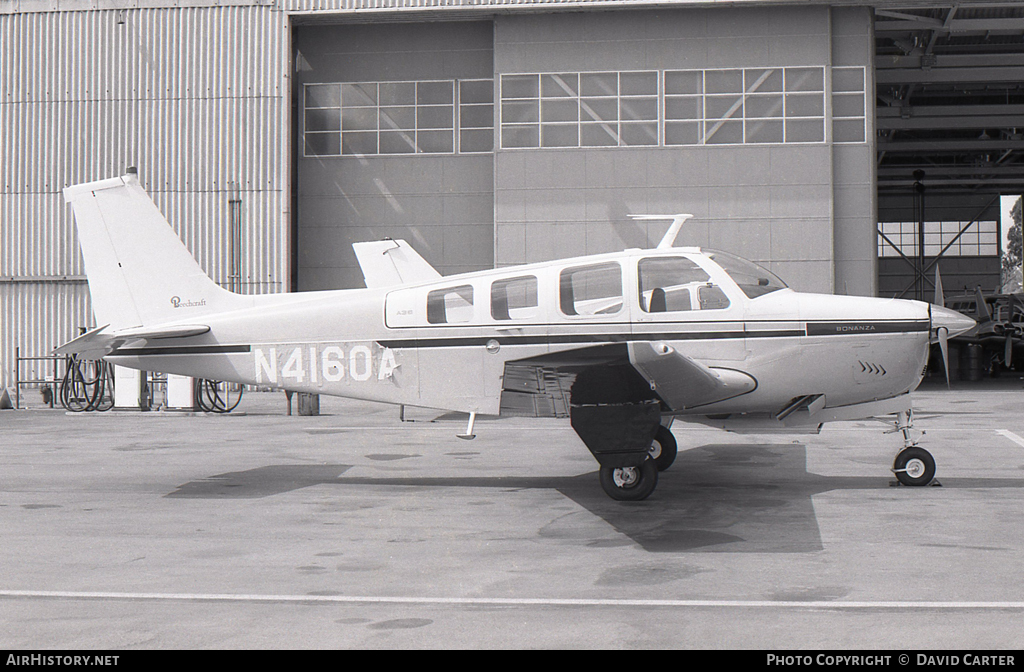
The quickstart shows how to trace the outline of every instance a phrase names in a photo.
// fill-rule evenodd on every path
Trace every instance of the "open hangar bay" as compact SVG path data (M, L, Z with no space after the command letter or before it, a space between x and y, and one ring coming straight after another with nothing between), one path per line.
M941 487L897 488L887 466L900 441L880 422L835 423L814 436L743 436L677 423L673 428L683 450L654 497L636 504L607 499L592 477L596 465L565 421L520 419L481 421L475 441L456 440L464 420L409 408L403 423L393 407L325 398L320 416L286 416L283 394L249 394L237 410L245 415L186 417L169 413L68 414L43 408L6 416L0 518L3 527L0 647L33 649L276 648L860 648L893 650L1019 648L1024 588L1018 569L1024 557L1024 421L1019 380L995 388L930 386L919 393L917 425L938 462Z

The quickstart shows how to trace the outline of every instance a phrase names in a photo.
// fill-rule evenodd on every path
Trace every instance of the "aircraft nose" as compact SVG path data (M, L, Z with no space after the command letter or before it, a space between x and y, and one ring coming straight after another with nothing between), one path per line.
M956 311L933 305L931 307L931 330L934 335L940 327L947 329L948 337L953 338L970 330L976 326L976 322L971 318Z

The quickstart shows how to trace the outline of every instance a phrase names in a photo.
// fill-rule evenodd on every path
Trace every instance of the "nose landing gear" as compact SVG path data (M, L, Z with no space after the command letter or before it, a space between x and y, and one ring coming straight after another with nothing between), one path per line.
M892 471L900 483L907 486L926 486L933 482L936 470L934 458L928 451L918 446L911 433L913 421L912 412L899 412L893 432L903 433L904 445L894 460Z

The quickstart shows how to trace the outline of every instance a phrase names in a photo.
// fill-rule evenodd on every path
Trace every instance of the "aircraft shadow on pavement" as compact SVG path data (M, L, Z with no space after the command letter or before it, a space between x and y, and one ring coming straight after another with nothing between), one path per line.
M888 488L893 479L882 473L878 476L836 477L811 474L806 471L806 448L800 444L711 444L681 452L673 466L660 475L658 488L649 499L641 502L616 502L605 495L594 472L571 477L344 477L351 465L276 465L223 474L184 484L166 497L208 499L244 499L261 498L316 485L347 485L488 488L510 491L522 489L555 489L601 519L650 552L724 552L797 553L817 551L823 547L811 497L817 494L837 490L874 490ZM1024 487L1024 479L940 479L947 488Z

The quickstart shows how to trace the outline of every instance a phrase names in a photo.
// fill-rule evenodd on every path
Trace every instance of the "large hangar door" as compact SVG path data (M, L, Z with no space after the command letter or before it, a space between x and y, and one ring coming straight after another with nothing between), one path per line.
M371 24L296 27L293 34L296 53L296 204L295 277L298 291L362 287L363 281L351 243L388 237L407 240L444 275L493 267L493 31L491 22L452 22L446 23Z

